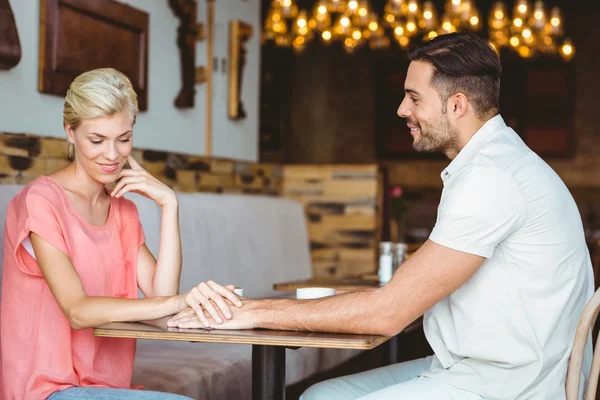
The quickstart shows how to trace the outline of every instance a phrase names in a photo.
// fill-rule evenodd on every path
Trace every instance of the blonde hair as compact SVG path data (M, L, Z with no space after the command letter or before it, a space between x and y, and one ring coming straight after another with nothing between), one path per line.
M101 68L86 72L76 77L66 92L63 115L63 122L65 126L69 126L74 130L78 127L82 120L86 119L112 115L119 112L127 111L130 115L134 125L138 112L137 96L129 79L122 73L112 68Z

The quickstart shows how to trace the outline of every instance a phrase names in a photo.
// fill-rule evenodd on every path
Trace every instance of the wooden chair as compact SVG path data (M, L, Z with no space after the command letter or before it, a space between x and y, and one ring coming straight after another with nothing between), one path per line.
M600 309L600 289L598 289L589 301L586 306L579 321L575 337L568 368L566 384L566 400L579 400L579 391L581 371L583 361L584 351L590 330L596 322ZM600 341L596 341L591 370L584 399L587 400L592 400L596 399L596 395L600 370Z

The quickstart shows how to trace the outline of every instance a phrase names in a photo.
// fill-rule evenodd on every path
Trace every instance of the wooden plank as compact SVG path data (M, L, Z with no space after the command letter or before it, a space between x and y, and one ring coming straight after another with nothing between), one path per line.
M292 181L284 180L284 191L285 195L298 195L319 197L320 196L325 195L325 186L328 181L320 180L304 180L300 181L296 180Z
M41 151L40 156L45 158L62 159L67 160L68 152L68 143L65 139L51 138L41 138Z
M332 215L325 215L322 219L322 225L328 230L376 230L376 220L371 216L364 216L360 215L356 216Z
M318 165L286 165L284 168L284 176L286 180L319 179L327 180L336 179L366 179L364 178L376 179L377 169L376 165L322 165L316 164Z
M368 216L375 217L376 215L376 207L372 206L347 206L346 208L345 206L344 214L348 216Z
M375 335L362 335L335 333L302 332L277 330L219 330L167 328L164 322L156 326L139 323L112 323L93 329L94 336L121 338L128 338L162 340L232 344L243 344L276 346L350 349L369 350L375 348L389 339L388 337Z
M344 248L339 249L340 263L346 263L350 264L354 263L366 265L366 264L371 265L373 264L375 254L372 249L360 249Z
M234 174L234 166L235 162L231 160L218 158L210 159L210 172L216 174Z
M324 186L323 195L328 196L362 197L367 197L376 198L378 182L375 180L333 180L327 182Z

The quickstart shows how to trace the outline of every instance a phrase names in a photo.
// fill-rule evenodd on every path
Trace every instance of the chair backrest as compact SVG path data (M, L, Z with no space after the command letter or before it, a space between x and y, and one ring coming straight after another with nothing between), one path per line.
M586 344L590 335L590 331L597 319L600 309L600 290L599 288L588 302L579 321L571 353L567 375L566 386L566 400L576 400L580 399L580 392L583 388L583 382L581 382L582 368ZM585 390L585 400L595 400L600 372L600 341L597 341L592 362L592 366L589 377L587 387Z
M289 199L250 195L192 193L179 193L180 228L183 252L183 267L180 284L181 291L186 291L203 281L212 279L218 283L242 286L246 297L264 297L278 295L273 289L273 283L311 278L312 273L310 261L309 242L304 212L300 203ZM138 195L131 195L130 199L136 202L146 237L146 244L154 255L158 255L160 235L160 208L152 201Z

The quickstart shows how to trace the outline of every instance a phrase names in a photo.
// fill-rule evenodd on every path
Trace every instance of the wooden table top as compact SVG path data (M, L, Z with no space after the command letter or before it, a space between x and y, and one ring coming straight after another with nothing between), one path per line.
M380 287L380 283L376 280L352 279L317 278L310 278L310 279L286 282L276 283L273 285L273 289L277 291L293 291L298 288L315 287L326 287L344 291L361 290Z
M171 328L166 326L166 319L151 324L141 323L112 323L94 329L94 335L104 337L147 339L196 342L263 345L274 346L330 348L370 350L389 340L387 336L304 332L273 330L216 330Z

